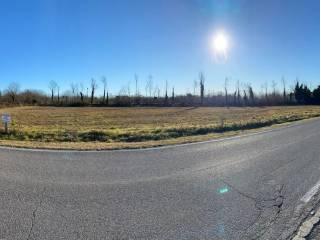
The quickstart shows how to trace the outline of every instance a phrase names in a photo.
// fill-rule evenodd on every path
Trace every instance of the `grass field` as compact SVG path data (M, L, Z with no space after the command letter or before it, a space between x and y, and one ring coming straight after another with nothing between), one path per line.
M100 149L145 147L205 140L218 137L234 135L244 131L320 116L320 106L314 106L293 107L238 108L89 108L28 107L2 108L0 113L10 113L13 119L9 134L0 131L0 143L6 145L32 147L75 149Z

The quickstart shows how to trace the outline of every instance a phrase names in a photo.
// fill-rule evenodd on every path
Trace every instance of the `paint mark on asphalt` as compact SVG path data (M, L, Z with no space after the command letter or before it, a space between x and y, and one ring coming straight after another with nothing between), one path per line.
M308 203L312 198L320 189L320 180L306 193L300 200L305 203Z

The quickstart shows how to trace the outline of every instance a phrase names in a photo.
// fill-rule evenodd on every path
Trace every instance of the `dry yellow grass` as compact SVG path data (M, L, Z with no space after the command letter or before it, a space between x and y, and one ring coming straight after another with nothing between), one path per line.
M223 136L229 136L237 134L241 131L263 126L269 126L275 123L281 123L320 116L320 107L316 106L288 107L242 108L203 108L89 108L29 107L20 107L0 109L0 114L7 113L11 114L13 121L11 129L14 134L9 135L1 134L1 144L6 145L32 147L75 149L96 149L129 148L164 145L206 140ZM90 141L85 134L92 133L102 134L103 138L98 141Z

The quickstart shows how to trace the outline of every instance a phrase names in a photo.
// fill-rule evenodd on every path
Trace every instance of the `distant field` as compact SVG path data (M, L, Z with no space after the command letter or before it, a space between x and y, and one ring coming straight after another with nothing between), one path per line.
M208 107L202 108L90 108L28 107L20 107L0 109L0 113L7 113L11 114L13 121L10 127L10 134L0 133L0 140L4 145L35 147L92 149L101 148L121 148L140 147L205 140L225 136L235 135L242 131L271 126L272 125L320 116L320 106L303 106L301 107L276 107L254 108L212 108Z

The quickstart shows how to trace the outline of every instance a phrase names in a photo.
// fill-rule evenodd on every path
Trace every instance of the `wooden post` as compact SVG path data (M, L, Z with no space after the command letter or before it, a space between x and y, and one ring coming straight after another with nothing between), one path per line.
M5 125L5 133L8 133L8 123L6 121L4 127Z

